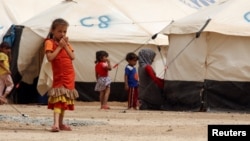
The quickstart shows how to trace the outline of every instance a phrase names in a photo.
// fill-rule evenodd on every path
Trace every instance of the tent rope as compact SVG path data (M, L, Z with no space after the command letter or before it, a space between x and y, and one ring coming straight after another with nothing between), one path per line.
M211 20L210 18L209 18L199 31L195 34L197 35L191 39L179 53L177 53L177 55L170 61L166 67L168 68L177 58L178 57L179 57L181 53L183 53L186 48L196 39L200 37L200 35L205 28Z
M149 43L149 41L156 39L158 34L163 33L161 32L175 21L172 20L169 24L160 31L152 36L148 39L141 45L132 52L134 52L138 51L138 50ZM119 65L119 64L125 60L125 58L122 59L117 63L112 67L115 68Z
M169 24L160 31L152 36L148 39L141 45L132 52L135 52L139 50L139 49L148 44L148 42L157 38L158 34L161 34L164 30L165 29L171 25L174 21L173 19ZM117 75L118 69L118 65L124 61L126 59L124 58L122 59L112 67L115 69L116 67L116 74L115 72L114 82L115 82ZM156 46L158 47L158 51L160 52L161 58L163 62L164 68L165 66L165 64L167 63L165 63L162 55L161 52L160 46ZM151 85L153 84L151 83L153 82L149 83L143 91L147 90L147 88ZM162 70L164 71L164 77L165 75L166 69ZM161 71L160 75L162 73ZM164 78L165 80L165 77Z
M114 80L115 83L116 79L116 78L118 70L118 65L115 67L117 67L116 70Z

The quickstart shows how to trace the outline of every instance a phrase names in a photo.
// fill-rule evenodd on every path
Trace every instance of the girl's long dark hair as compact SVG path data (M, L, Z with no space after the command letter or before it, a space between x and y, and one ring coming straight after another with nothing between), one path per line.
M96 54L96 59L95 63L97 63L101 61L104 56L108 57L109 55L106 51L100 50L102 51L97 51Z

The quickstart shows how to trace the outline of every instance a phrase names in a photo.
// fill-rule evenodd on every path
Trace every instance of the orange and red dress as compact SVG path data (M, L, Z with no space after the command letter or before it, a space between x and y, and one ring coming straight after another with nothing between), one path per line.
M48 100L48 109L61 108L59 109L68 110L74 110L74 99L78 98L79 96L77 91L75 88L75 74L73 66L73 63L71 59L68 55L66 51L67 50L62 49L55 58L51 61L53 74L53 83L52 87L48 92L49 99ZM48 51L52 51L52 52L58 47L58 43L51 39L49 39L45 41L45 52ZM73 48L69 45L70 50L73 51Z

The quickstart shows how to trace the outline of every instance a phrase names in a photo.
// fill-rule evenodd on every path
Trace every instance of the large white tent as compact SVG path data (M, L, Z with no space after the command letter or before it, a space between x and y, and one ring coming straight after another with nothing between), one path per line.
M16 25L20 24L34 16L39 13L45 10L50 7L55 5L61 2L62 0L18 0L0 0L0 24L0 43L2 40L2 38L12 24Z
M214 5L200 11L184 18L177 20L163 31L163 33L169 36L169 47L167 55L168 68L165 79L166 79L165 93L171 106L180 106L183 108L197 108L205 102L207 107L217 109L221 108L238 109L250 109L250 95L249 91L250 77L250 54L249 56L250 48L249 49L250 41L250 1L246 0L229 0L218 5ZM201 34L198 32L202 30Z
M123 82L124 68L127 62L123 60L127 52L135 52L141 48L153 48L157 53L156 64L155 68L159 76L161 76L164 69L163 60L161 53L165 54L168 43L166 36L159 36L155 39L151 39L154 34L158 33L173 21L173 20L181 18L189 14L196 12L199 8L206 7L217 2L214 1L209 1L205 3L170 0L160 0L156 1L146 0L128 0L124 1L116 0L76 0L74 1L64 1L54 6L26 21L21 24L24 26L22 33L19 49L19 53L17 61L17 68L22 77L22 81L30 84L33 83L34 79L39 76L38 85L38 90L40 94L45 94L52 82L52 74L50 68L50 64L45 58L42 60L41 52L43 51L42 44L48 33L52 21L56 18L65 18L70 24L67 34L71 43L75 50L76 56L74 63L76 70L76 82L95 83L95 77L93 73L94 69L95 53L98 50L106 50L110 55L111 62L113 65L120 64L109 73L114 82ZM160 48L161 52L157 46L161 46Z

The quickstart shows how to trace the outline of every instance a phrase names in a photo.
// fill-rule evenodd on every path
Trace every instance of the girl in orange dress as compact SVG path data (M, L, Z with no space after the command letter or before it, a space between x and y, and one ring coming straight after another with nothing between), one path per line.
M68 37L66 37L67 30L69 23L63 19L55 19L52 24L48 37L45 41L44 46L47 60L51 62L53 74L53 84L52 88L48 92L49 99L48 100L48 109L54 110L54 124L51 130L53 132L58 132L61 130L71 131L70 126L64 124L63 122L65 110L74 110L74 99L78 98L78 93L75 88L75 74L72 61L75 57L72 46L68 42Z

